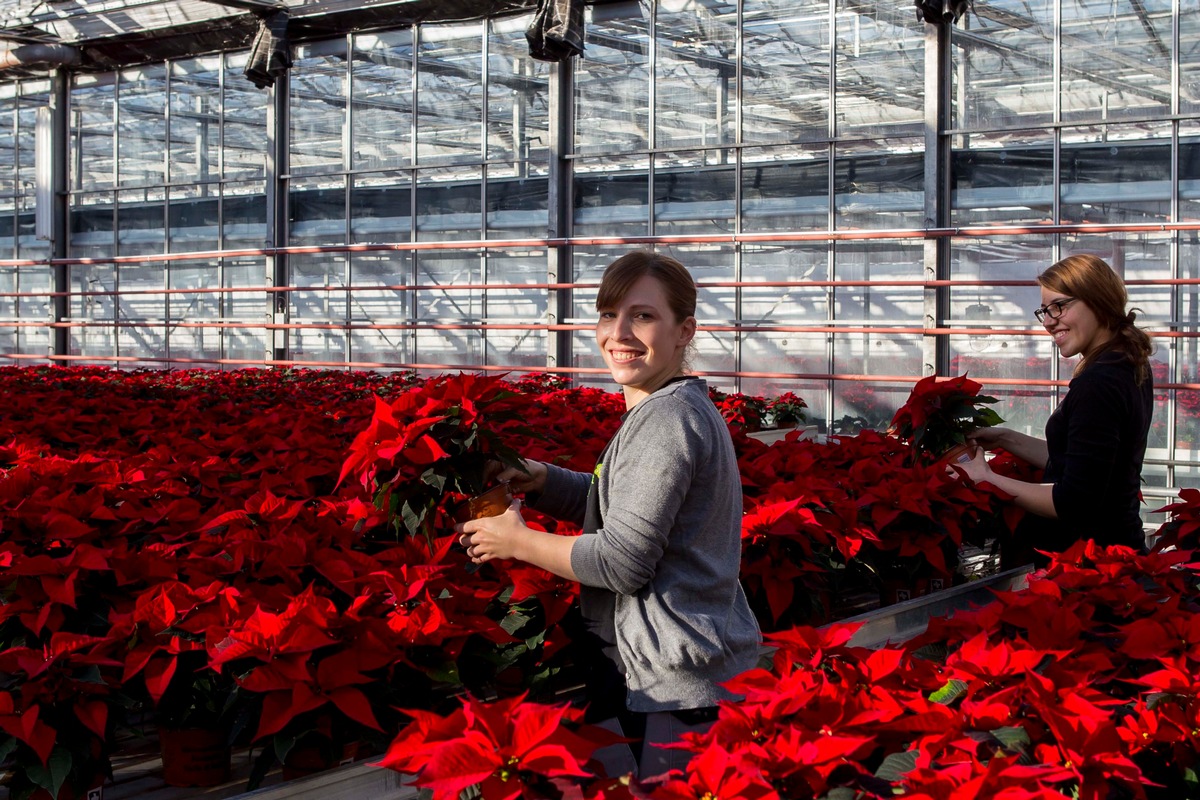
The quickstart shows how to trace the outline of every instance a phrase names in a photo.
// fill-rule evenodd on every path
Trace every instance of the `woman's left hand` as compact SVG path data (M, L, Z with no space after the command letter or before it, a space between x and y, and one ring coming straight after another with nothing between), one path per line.
M521 503L519 499L514 499L507 510L501 515L476 519L455 525L455 530L459 535L459 542L466 548L467 554L474 563L483 563L492 559L514 559L523 560L519 552L524 535L530 530L525 524L520 511Z

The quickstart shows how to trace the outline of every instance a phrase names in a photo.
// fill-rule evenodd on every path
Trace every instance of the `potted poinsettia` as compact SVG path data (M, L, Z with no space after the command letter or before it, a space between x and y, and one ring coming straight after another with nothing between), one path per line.
M908 443L914 461L953 460L958 452L967 450L966 439L969 432L977 428L996 425L1004 421L989 405L997 402L996 398L979 394L982 384L968 379L965 375L942 380L934 375L918 380L906 402L896 411L887 432ZM950 452L957 447L961 451Z
M239 716L244 707L239 702L240 690L231 675L208 668L204 651L191 651L180 655L178 667L156 706L164 782L172 786L214 786L229 780L233 740L238 732ZM243 715L239 722L244 725L248 721Z
M339 485L352 475L366 490L374 492L376 505L387 510L397 533L420 534L432 540L434 511L483 492L486 462L494 459L517 466L520 455L506 445L499 428L518 426L525 402L500 379L465 375L432 380L403 394L390 403L377 397L373 419L354 441L339 476Z
M62 632L51 634L45 645L34 647L12 647L0 653L0 735L0 753L10 762L12 775L8 785L11 799L89 797L110 775L112 687L102 674L121 664L108 656L115 643L102 637Z
M766 400L757 396L737 392L721 396L715 401L719 412L731 429L747 433L752 433L762 430L764 419L767 413L767 407Z
M804 409L808 407L806 402L799 396L789 391L781 394L767 401L765 411L773 427L778 429L795 427L807 419Z

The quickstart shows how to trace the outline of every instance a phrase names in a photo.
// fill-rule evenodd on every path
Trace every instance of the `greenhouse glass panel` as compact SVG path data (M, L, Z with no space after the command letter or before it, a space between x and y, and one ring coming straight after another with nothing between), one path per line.
M650 222L649 195L649 160L644 156L581 159L574 162L574 188L573 231L575 236L632 236L648 234Z
M207 322L220 320L221 296L216 290L220 288L220 266L210 261L177 261L170 264L167 275L171 292L168 296L171 323L188 322ZM207 353L205 357L219 356L219 330L215 328L204 329L195 329L195 341L203 342L207 340L217 345L217 351ZM172 356L183 355L177 351L178 340L187 341L186 337L191 336L186 328L171 328ZM208 336L199 335L207 330Z
M222 155L222 175L225 180L236 181L265 177L269 138L266 126L268 93L259 89L244 78L243 73L248 57L247 52L225 54Z
M324 367L333 367L348 361L348 332L342 329L314 328L295 328L288 331L289 355L292 360L300 362L321 362L315 366Z
M251 181L243 183L229 183L222 186L221 224L222 246L227 249L245 248L250 249L263 247L267 244L266 193L264 181Z
M291 181L289 193L289 243L295 245L344 244L347 240L347 214L345 177L336 176L295 179Z
M737 76L737 0L677 0L657 3L656 30L656 61L654 75L656 104L655 145L661 149L733 145L735 138Z
M20 198L0 196L0 258L16 258L18 251L18 238L16 229L18 216L17 206Z
M356 35L353 41L352 78L352 168L356 170L369 169L386 169L411 165L413 158L413 62L412 29L398 31Z
M38 321L51 319L52 310L50 293L53 291L52 272L44 266L17 267L19 290L28 295L19 299L18 314L24 321ZM23 327L20 334L22 352L30 354L50 353L53 332L49 326Z
M397 369L399 365L413 363L412 350L412 338L409 331L393 329L376 330L368 329L351 329L350 334L350 361L358 365L379 365L369 367L375 369Z
M19 141L21 141L21 124L18 98L0 93L0 198L8 201L6 211L11 214L12 209L11 198L18 194L19 180ZM10 84L7 88L16 88L16 84Z
M485 297L487 321L490 325L518 324L523 325L545 324L547 320L547 290L528 288L530 284L546 283L548 255L544 249L489 251L486 256L487 284L507 287L488 289ZM547 360L548 335L546 329L521 328L517 329L488 329L484 336L487 364L545 368Z
M38 108L50 105L47 93L30 97L25 91L26 84L21 84L22 96L17 100L15 120L9 117L10 108L4 108L3 113L5 122L3 133L6 139L0 143L3 153L0 169L0 192L6 194L10 193L31 197L35 195L37 175L36 164L36 124ZM11 184L15 168L16 185ZM15 121L15 132L8 123ZM10 149L15 145L15 150Z
M118 182L121 187L160 185L165 183L167 162L166 158L168 141L166 120L167 100L166 67L160 64L144 66L122 71L120 75L117 115L117 146L120 156L117 164Z
M957 25L950 29L954 67L951 71L955 98L953 127L968 130L982 130L1029 127L1050 124L1054 118L1053 68L1054 62L1054 20L1056 0L1007 0L972 7Z
M853 435L864 429L886 431L895 412L910 396L915 381L887 381L860 378L836 380L833 385L833 405L827 424L828 433ZM887 358L889 353L899 360L897 367L906 360L905 348L892 337L879 337L869 344L861 334L839 334L833 337L833 346L836 353L835 373L862 375L858 370L875 360ZM876 374L888 374L880 370L876 370Z
M697 160L695 151L675 155L667 154L655 157L654 206L655 232L660 235L707 235L736 232L736 212L735 205L737 172L735 166L708 166ZM733 162L735 154L722 152L723 161Z
M821 375L830 373L828 334L823 332L771 332L772 327L822 327L830 324L831 287L812 282L829 280L829 246L825 243L780 242L768 244L745 244L742 249L742 281L762 284L741 287L741 325L764 330L743 333L741 369L751 372ZM799 394L809 403L809 420L827 418L826 381L771 377L743 379L741 389L745 392L775 396L787 390ZM794 282L796 286L778 286L783 282Z
M290 164L293 175L344 170L345 166L344 141L348 118L347 107L348 99L347 44L344 38L297 47L293 65L289 71Z
M580 155L621 154L644 151L650 147L649 121L650 117L649 11L648 2L625 2L587 7L586 58L576 60L573 77L574 95L574 151Z
M291 321L298 323L344 323L348 317L346 267L348 259L346 253L325 253L303 254L294 253L289 258L290 286L292 290L287 294L291 299Z
M475 168L441 168L418 172L416 196L416 238L421 241L460 240L477 240L482 238L482 202L479 170Z
M1192 13L1181 13L1177 19L1180 31L1179 42L1180 82L1180 105L1179 110L1181 114L1194 115L1200 112L1200 14Z
M1175 312L1176 330L1186 335L1175 342L1175 359L1178 383L1200 385L1200 283L1181 284L1176 291ZM1200 463L1200 389L1179 389L1175 395L1176 420L1175 441L1177 457ZM1179 277L1194 280L1200 279L1200 235L1193 230L1179 233ZM1163 348L1163 341L1157 340L1158 347ZM1200 477L1200 470L1193 470L1196 474Z
M870 281L878 285L836 287L834 316L836 325L860 328L865 330L834 335L833 372L839 374L912 376L913 380L923 375L922 335L918 333L889 333L887 329L893 327L912 328L924 315L924 292L922 286L888 285L888 281L913 281L922 278L922 243L909 241L865 241L840 243L835 248L835 279L843 281ZM864 382L849 382L835 387L834 419L848 414L865 418L875 428L884 414L888 421L911 389L911 382L905 387ZM861 412L854 414L841 408L849 391L852 398L860 391L866 393L856 402ZM874 397L875 417L865 413L871 406L869 397ZM897 392L902 394L896 403Z
M805 147L747 148L742 151L741 188L742 194L742 232L762 232L830 229L829 146L823 143Z
M117 355L123 358L131 358L136 360L121 363L122 369L158 369L162 367L162 363L167 357L165 330L160 325L153 328L118 328Z
M158 187L151 190L126 190L118 192L118 208L117 212L118 228L118 254L123 255L143 255L164 253L166 248L166 206L162 199L162 188Z
M1054 219L1054 150L1050 132L1028 131L976 134L961 138L963 145L951 154L951 217L954 225L1011 224L1032 224Z
M1195 221L1200 219L1200 123L1187 124L1180 122L1179 129L1178 162L1179 166L1178 186L1179 202L1179 220L1184 221Z
M110 191L71 195L69 247L72 257L83 257L101 258L115 254L114 195Z
M377 323L406 323L412 321L411 304L413 291L405 288L394 288L412 286L412 252L399 250L351 254L351 284L354 290L350 295L350 319L356 322ZM389 338L395 338L397 342L411 338L407 332L400 330L386 332Z
M487 108L487 160L516 163L548 161L551 138L549 127L549 77L551 65L531 58L524 32L530 21L529 16L494 19L489 24Z
M288 261L291 285L289 322L301 326L288 330L289 354L296 361L342 362L347 360L347 332L343 327L348 319L348 292L344 289L347 285L348 253L316 253L312 254L292 254Z
M176 61L170 64L169 129L169 150L170 164L169 179L171 183L195 183L221 179L221 84L222 62L220 55L202 58Z
M404 242L412 240L412 196L409 172L381 172L354 176L350 200L350 212L351 242L358 243Z
M476 326L483 322L483 290L468 288L455 288L483 283L481 252L469 250L419 252L415 253L418 284L437 288L419 290L416 294L417 318L419 323ZM416 360L421 363L460 365L483 363L483 335L478 328L418 329L416 337Z
M115 350L115 301L114 296L116 285L115 269L112 265L96 264L92 265L72 265L69 269L69 287L72 292L70 314L72 320L83 324L69 329L68 344L68 354L90 356L112 355Z
M913 5L894 3L861 3L856 0L835 0L837 11L835 25L835 64L836 76L834 109L838 137L916 135L922 132L924 125L924 24L914 22Z
M1063 121L1088 122L1125 118L1169 115L1171 107L1173 15L1171 2L1160 0L1114 0L1099 4L1085 0L1064 0L1060 3L1062 77L1061 104ZM1180 16L1194 16L1195 7Z
M116 181L114 151L115 84L116 78L114 72L96 75L74 75L70 97L70 136L68 161L71 188L87 191L114 187Z
M12 321L19 317L19 310L20 298L12 295L20 291L19 267L0 267L0 318Z
M137 327L152 324L160 325L166 320L167 304L165 268L163 264L124 263L117 266L120 291L118 299L118 318L123 330L129 330L125 326L131 323L138 323Z
M483 155L484 91L482 46L485 26L481 24L421 27L417 54L417 161L422 166L480 162Z
M176 187L169 189L168 222L169 252L192 252L218 249L220 245L220 207L219 186L215 184L196 184L188 186Z
M20 317L19 304L20 298L11 295L19 291L20 284L18 267L0 267L0 291L4 296L0 296L0 320L15 321ZM15 352L17 329L10 327L3 330L13 337L8 343L14 349L6 350L0 348L0 352Z
M271 309L276 308L277 295L259 291L231 291L222 294L222 316L225 321L242 324L226 328L222 336L225 358L258 362L271 357L271 333L263 326L271 318ZM267 266L263 257L222 258L221 264L223 289L250 289L266 286ZM286 300L281 300L281 310L286 307Z
M488 165L486 236L491 239L543 238L549 235L550 211L548 203L549 183L544 171L533 173L525 168L529 164L522 163L510 165Z
M837 144L834 167L835 228L888 229L921 228L924 218L924 169L923 140L900 140Z
M1063 129L1062 134L1062 152L1060 162L1060 220L1065 223L1138 223L1170 220L1171 206L1171 132L1169 122L1126 129L1119 126Z
M831 57L829 0L743 0L742 99L742 141L746 144L772 143L827 139L829 135Z
M51 254L51 241L44 239L39 239L36 235L36 195L28 194L16 198L18 208L16 216L17 230L17 248L19 257L25 259L49 258Z

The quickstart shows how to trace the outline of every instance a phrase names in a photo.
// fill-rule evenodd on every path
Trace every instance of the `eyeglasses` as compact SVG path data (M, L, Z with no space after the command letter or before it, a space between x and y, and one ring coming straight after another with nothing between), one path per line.
M1065 307L1076 300L1078 298L1064 298L1044 305L1034 310L1033 313L1038 322L1044 322L1047 317L1052 320L1058 319L1062 314Z

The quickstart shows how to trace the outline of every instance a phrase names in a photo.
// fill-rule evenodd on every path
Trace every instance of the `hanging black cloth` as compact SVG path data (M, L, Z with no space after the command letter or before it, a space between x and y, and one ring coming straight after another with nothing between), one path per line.
M290 45L287 34L289 15L285 8L259 15L260 21L259 29L254 40L243 75L259 88L266 88L272 85L276 77L283 75L292 64Z
M573 56L582 55L584 48L584 0L538 0L537 8L532 21L525 33L532 57L538 60L555 62L564 61Z

